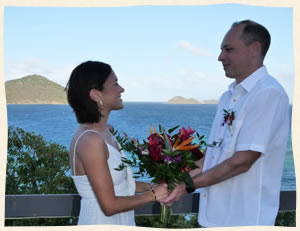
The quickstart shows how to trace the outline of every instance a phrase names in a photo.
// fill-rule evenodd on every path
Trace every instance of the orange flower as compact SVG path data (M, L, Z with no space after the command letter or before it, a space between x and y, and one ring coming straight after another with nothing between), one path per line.
M175 150L181 150L181 148L189 144L190 144L190 143L194 138L195 137L191 137L189 138L173 148L177 149Z
M173 148L176 148L177 144L178 145L181 135L182 134L178 135L176 140L173 146Z
M150 126L149 127L151 135L153 135L153 132Z
M181 146L179 148L179 146L175 149L178 150L184 151L187 150L191 150L196 148L200 146L199 144L195 145L191 145Z

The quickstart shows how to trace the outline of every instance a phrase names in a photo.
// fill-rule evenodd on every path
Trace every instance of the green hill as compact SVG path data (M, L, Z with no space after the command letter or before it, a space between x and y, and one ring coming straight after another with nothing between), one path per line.
M218 100L214 100L214 99L199 101L193 98L187 98L180 96L175 96L169 100L168 101L169 104L218 104Z
M67 104L67 100L66 93L61 85L47 79L47 78L37 75L30 75L19 79L7 81L5 83L6 95L7 103L10 104Z
M200 102L193 98L185 98L181 96L174 96L172 99L168 100L168 103L171 104L200 104Z

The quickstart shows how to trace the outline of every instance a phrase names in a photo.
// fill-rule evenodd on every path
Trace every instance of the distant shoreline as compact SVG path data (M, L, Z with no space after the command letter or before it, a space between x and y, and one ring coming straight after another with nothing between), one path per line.
M178 103L173 103L171 104L167 102L155 101L125 101L122 103L157 103L161 104L176 105L210 105L205 103L194 104ZM7 105L67 105L69 104L61 103L7 103ZM218 104L216 103L210 103L213 104Z
M7 103L7 105L67 105L69 104L61 103Z

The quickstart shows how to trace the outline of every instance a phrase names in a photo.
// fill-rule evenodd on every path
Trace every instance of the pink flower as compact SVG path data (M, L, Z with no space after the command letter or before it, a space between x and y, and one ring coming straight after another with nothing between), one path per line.
M183 128L182 127L179 131L180 139L180 141L183 141L191 137L191 136L195 131L196 130L192 130L189 125L187 129Z

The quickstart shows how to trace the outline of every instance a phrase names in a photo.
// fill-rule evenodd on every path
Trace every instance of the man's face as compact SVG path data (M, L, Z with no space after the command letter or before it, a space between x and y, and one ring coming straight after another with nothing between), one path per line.
M230 78L235 78L239 83L252 73L252 66L251 62L253 57L251 55L251 45L247 46L244 43L241 37L242 32L244 25L238 25L237 27L231 28L225 36L222 42L221 47L221 52L218 58L218 61L222 62L225 73L226 76Z

